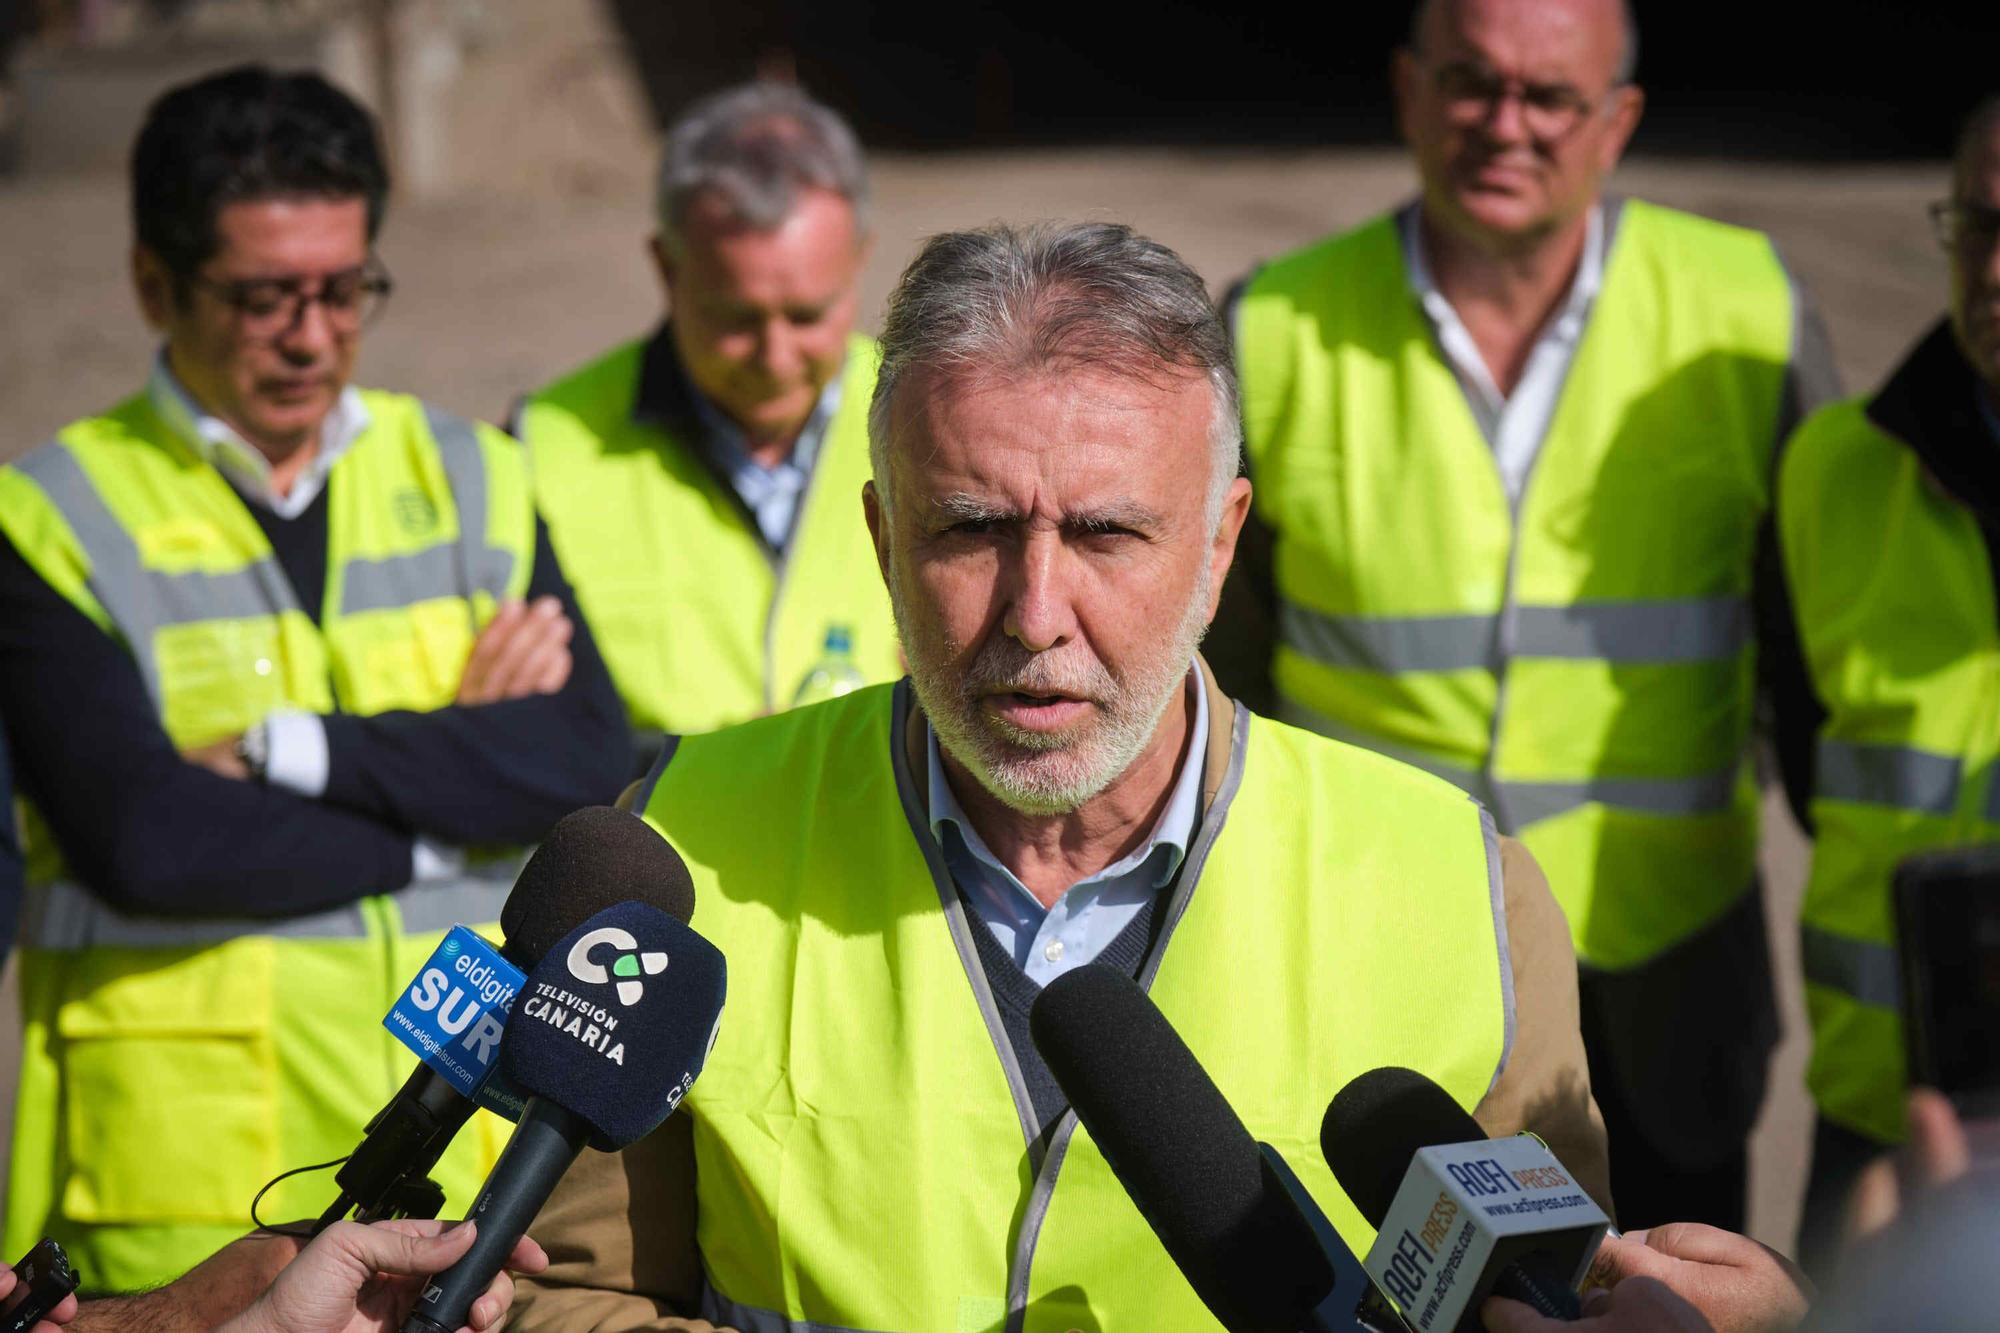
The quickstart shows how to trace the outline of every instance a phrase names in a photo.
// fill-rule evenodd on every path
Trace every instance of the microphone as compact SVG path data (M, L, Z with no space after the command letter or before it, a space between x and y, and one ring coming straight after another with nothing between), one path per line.
M505 941L497 953L518 972L535 967L554 944L602 908L628 900L646 901L684 922L692 916L694 892L687 868L670 844L638 816L605 805L580 809L558 821L524 866L500 914ZM423 1059L389 1103L368 1122L362 1140L334 1177L341 1194L314 1226L315 1234L356 1207L363 1222L396 1216L436 1216L444 1197L428 1174L480 1101L516 1119L520 1108L504 1093L476 1085L481 1072L457 1068L441 1049L424 1049ZM384 1025L410 1045L408 1031L431 1010L450 1009L452 1000L439 994L448 981L434 958L402 994ZM475 1052L487 1067L507 1016L507 1007L493 1002L472 1022L469 1010L456 1021L471 1025L466 1039L484 1038ZM464 958L489 948L480 937L460 927L440 947L441 954L458 944Z
M1365 1271L1275 1150L1257 1142L1159 1010L1131 978L1104 964L1087 964L1057 977L1038 996L1030 1011L1030 1031L1037 1049L1108 1164L1203 1303L1231 1333L1396 1329L1401 1322L1371 1290Z
M1609 1220L1541 1141L1528 1133L1494 1141L1439 1085L1417 1071L1385 1066L1355 1077L1333 1098L1322 1122L1321 1150L1345 1193L1379 1233L1364 1266L1416 1331L1480 1329L1479 1306L1490 1293L1525 1302L1548 1318L1573 1321L1580 1317L1577 1288L1609 1226Z
M463 1326L473 1301L486 1289L583 1146L615 1152L651 1132L679 1106L698 1076L719 1027L727 985L723 954L684 923L648 904L627 902L600 911L555 944L531 974L500 1054L502 1072L529 1097L515 1131L467 1215L480 1226L467 1254L427 1283L402 1333L452 1333Z

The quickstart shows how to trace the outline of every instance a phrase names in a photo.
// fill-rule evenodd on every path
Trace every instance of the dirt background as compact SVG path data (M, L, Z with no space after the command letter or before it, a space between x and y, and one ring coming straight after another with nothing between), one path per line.
M648 327L661 314L657 285L644 253L656 139L615 31L597 7L581 0L485 0L438 11L457 28L456 66L441 104L437 177L425 192L404 192L393 204L379 245L398 287L387 314L368 332L359 379L374 386L417 391L449 409L496 420L516 394ZM1406 198L1414 177L1396 152L1119 149L876 156L873 247L864 282L864 325L874 328L890 285L917 242L935 231L1000 219L1094 218L1129 222L1180 251L1220 291L1259 260L1346 226ZM122 64L51 62L41 84L46 116L41 140L31 139L26 172L0 184L0 457L32 447L64 422L127 395L143 381L152 347L126 279L129 240L119 148L135 128L142 94L195 70L210 57L199 47L135 51ZM1923 204L1945 188L1941 162L1889 166L1734 164L1728 161L1632 160L1619 173L1614 188L1766 231L1818 298L1850 391L1874 385L1942 309L1943 257L1931 245ZM1754 1146L1753 1234L1788 1249L1794 1229L1811 1122L1801 1080L1805 1060L1794 921L1806 852L1780 801L1768 798L1764 861L1786 1035ZM0 1022L0 1124L10 1106L15 1029L11 967ZM122 95L63 96L90 78L121 80ZM64 150L35 156L35 142L61 141Z

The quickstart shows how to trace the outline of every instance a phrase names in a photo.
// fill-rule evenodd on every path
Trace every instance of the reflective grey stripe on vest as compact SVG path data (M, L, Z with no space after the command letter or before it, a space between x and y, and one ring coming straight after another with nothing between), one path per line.
M1664 664L1722 660L1737 654L1749 640L1748 606L1741 596L1520 607L1514 610L1509 642L1512 657L1599 661L1628 664ZM1501 615L1369 616L1328 614L1285 601L1279 607L1283 642L1303 655L1331 666L1386 673L1496 668L1500 661Z
M458 514L459 537L456 544L440 544L409 553L376 559L355 559L343 565L340 611L344 614L397 609L434 598L461 596L483 589L498 600L508 596L516 558L512 552L487 544L488 490L484 457L474 425L426 405L425 414Z
M487 477L482 449L473 424L425 405L426 420L438 448L443 467L450 484L459 518L460 536L458 548L462 564L463 590L483 590L498 600L507 596L515 573L516 553L487 543L489 507Z
M1582 805L1595 803L1650 815L1686 816L1716 813L1730 809L1734 801L1738 771L1735 767L1717 772L1689 777L1647 778L1601 776L1579 781L1498 781L1500 798L1509 821L1517 827L1556 817Z
M237 571L170 573L145 567L133 537L114 516L72 451L60 443L38 449L15 466L36 482L69 523L90 563L90 588L127 641L157 708L163 698L153 646L157 632L166 627L212 620L265 618L298 607L287 580L274 558L267 557Z
M1451 616L1375 617L1332 615L1284 601L1280 607L1280 636L1286 644L1303 655L1330 666L1392 674L1405 671L1441 671L1491 667L1497 659L1497 616L1479 615Z
M1892 1010L1900 1008L1901 996L1899 965L1894 948L1888 945L1857 939L1807 924L1801 927L1802 965L1806 981L1838 991L1861 1003Z
M1908 747L1857 743L1822 737L1818 742L1815 769L1815 794L1828 799L1889 806L1940 816L1950 816L1955 806L1961 778L1961 762L1955 757Z
M872 1333L868 1330L801 1319L794 1319L782 1313L735 1303L704 1282L700 1307L701 1317L713 1323L737 1329L742 1333Z
M390 896L397 907L405 934L422 934L445 931L457 923L471 927L499 921L502 908L529 853L525 852L469 867L457 878L411 885Z
M246 936L266 936L290 939L359 939L370 935L368 916L360 902L317 913L286 918L161 918L125 914L107 905L82 886L69 880L28 889L22 908L21 939L24 947L53 951L74 951L101 947L166 948L211 945ZM512 883L508 880L475 875L408 887L390 896L400 909L405 933L416 935L442 931L457 923L475 926L496 921Z
M1498 778L1482 770L1471 769L1411 747L1384 740L1285 699L1278 710L1284 721L1384 755L1454 783L1494 811L1504 833L1512 835L1527 825L1594 803L1647 814L1678 816L1719 813L1734 806L1738 768L1685 777L1595 777L1577 780L1531 781Z

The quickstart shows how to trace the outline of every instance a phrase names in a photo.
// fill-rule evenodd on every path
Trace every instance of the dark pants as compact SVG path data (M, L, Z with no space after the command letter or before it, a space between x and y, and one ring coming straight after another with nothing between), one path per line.
M1834 1276L1848 1199L1863 1168L1894 1148L1820 1117L1815 1128L1813 1150L1801 1220L1798 1253L1799 1264L1816 1283L1826 1285Z
M1747 1214L1747 1142L1764 1096L1768 1058L1776 1036L1775 1006L1760 894L1754 886L1738 905L1710 926L1637 968L1613 972L1583 967L1579 976L1580 1020L1594 1096L1606 1122L1612 1192L1620 1228L1632 1230L1675 1221L1701 1222L1741 1233Z
M1747 1143L1712 1163L1691 1169L1674 1162L1658 1150L1626 1104L1622 1081L1609 1066L1592 1034L1591 1014L1586 1010L1584 1028L1594 1094L1605 1122L1609 1149L1610 1183L1620 1229L1630 1231L1676 1221L1701 1222L1738 1233L1745 1230L1747 1210Z

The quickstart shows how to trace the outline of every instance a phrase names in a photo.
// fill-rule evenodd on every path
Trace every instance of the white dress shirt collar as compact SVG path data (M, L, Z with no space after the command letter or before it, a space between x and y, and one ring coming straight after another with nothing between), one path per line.
M201 407L173 373L164 348L157 354L146 392L156 412L178 436L229 480L239 493L285 519L296 518L310 506L322 490L333 466L370 424L370 415L356 388L345 386L322 424L317 450L288 492L281 497L272 490L270 461L226 422Z
M1567 295L1540 331L1512 395L1502 393L1465 325L1436 283L1424 255L1422 209L1412 204L1398 215L1397 222L1409 284L1432 327L1440 349L1462 387L1473 416L1494 453L1509 499L1517 503L1556 409L1564 383L1603 281L1607 247L1605 209L1596 203L1587 215L1584 248Z

